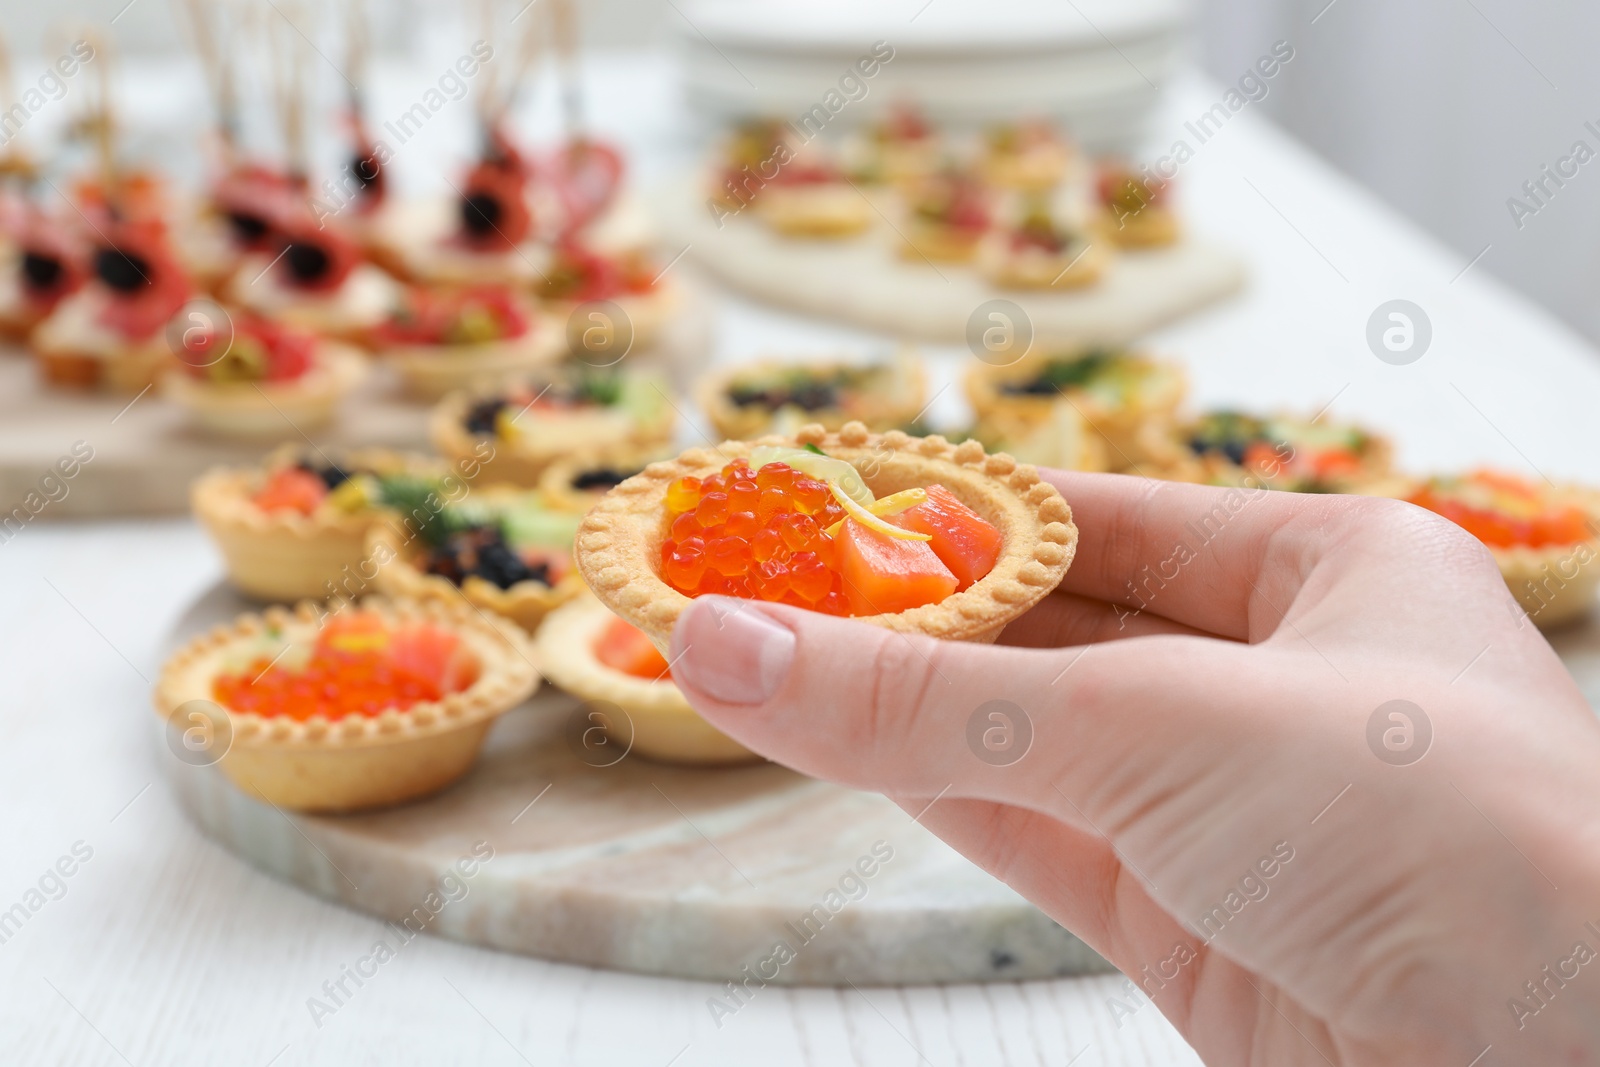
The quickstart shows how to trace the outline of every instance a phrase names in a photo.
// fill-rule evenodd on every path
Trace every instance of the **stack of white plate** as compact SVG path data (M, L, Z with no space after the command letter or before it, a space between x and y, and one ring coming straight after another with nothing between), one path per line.
M962 127L1032 115L1059 120L1091 151L1137 153L1163 87L1186 52L1187 0L676 0L687 97L696 109L717 122L762 115L796 120L836 93L848 100L835 116L840 129L873 119L896 99L915 100L938 122ZM866 84L866 96L854 100L841 91L841 79L881 41L894 55Z

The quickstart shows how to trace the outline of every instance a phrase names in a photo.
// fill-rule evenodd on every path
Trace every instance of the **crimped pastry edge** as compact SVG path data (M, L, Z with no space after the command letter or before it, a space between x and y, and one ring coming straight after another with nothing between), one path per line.
M302 721L238 711L218 705L229 718L234 745L260 749L357 748L389 744L435 736L476 725L522 703L539 686L539 676L532 663L526 637L510 623L480 615L467 605L368 597L360 602L359 610L376 612L392 623L427 622L448 627L462 636L479 662L480 674L471 686L440 701L419 703L404 710L390 709L375 716L353 715L330 721L318 715ZM292 608L274 607L244 614L190 640L166 661L153 692L156 713L165 719L187 701L212 701L210 687L219 669L222 654L234 643L254 640L269 628L310 635L321 627L325 613L308 600Z
M854 617L859 621L898 631L954 640L993 641L1004 625L1023 614L1058 585L1074 557L1078 533L1069 506L1054 487L1040 480L1037 470L1002 453L989 456L976 440L953 446L939 435L916 439L898 430L874 435L857 421L832 434L818 424L807 425L792 437L768 436L749 442L724 442L717 450L692 448L672 461L656 464L612 490L584 519L575 542L575 560L588 585L610 609L643 631L663 650L689 598L666 584L658 574L665 490L673 480L684 475L705 476L758 445L817 445L830 455L849 461L872 459L879 464L878 474L866 480L913 484L941 483L1002 530L1003 550L992 571L974 585L939 602L897 613ZM883 477L890 464L902 469L898 478Z

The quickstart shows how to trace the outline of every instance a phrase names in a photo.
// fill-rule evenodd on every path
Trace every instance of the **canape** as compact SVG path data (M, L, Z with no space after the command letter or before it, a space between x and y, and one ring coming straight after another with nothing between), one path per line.
M191 509L222 554L229 582L246 595L265 601L290 602L310 598L353 598L371 590L377 572L365 553L366 535L373 524L396 513L420 527L482 469L475 458L450 470L438 462L379 450L357 451L333 463L320 454L280 448L256 468L217 468L197 479L191 490Z
M712 593L780 602L907 632L957 640L992 642L1004 627L1056 588L1070 564L1078 540L1070 509L1057 490L1007 455L988 455L976 440L955 447L939 437L913 438L896 430L879 436L852 422L833 435L813 424L793 435L687 451L671 462L656 464L614 489L585 517L576 541L576 563L590 587L607 606L666 650L674 624L692 597Z
M760 119L745 122L736 127L723 147L720 158L713 162L708 186L712 201L732 211L737 211L752 202L782 166L792 158L791 132L787 124L779 120Z
M1480 470L1457 476L1438 476L1411 487L1404 499L1453 520L1484 543L1494 557L1513 595L1538 628L1554 627L1581 617L1594 607L1600 582L1600 493L1571 486L1549 486L1501 472Z
M396 298L397 283L382 269L363 260L359 245L334 225L318 221L299 208L282 212L273 222L277 249L245 256L223 291L223 299L262 316L330 338L359 344L385 319Z
M1391 475L1392 446L1387 439L1356 425L1320 422L1287 415L1264 418L1232 411L1215 411L1177 429L1177 440L1183 447L1174 466L1162 476L1213 485L1244 486L1308 493L1368 492Z
M369 229L370 251L377 262L408 281L436 284L530 284L538 278L545 253L539 244L536 220L531 200L532 166L502 129L495 125L485 131L484 151L455 188L456 196L446 201L393 202L373 218Z
M812 238L839 238L853 236L866 230L872 224L873 208L864 195L847 181L837 166L825 159L796 157L782 167L762 189L755 203L756 212L774 230L785 236Z
M721 765L751 762L760 758L701 719L671 680L669 663L643 633L611 613L598 599L586 594L554 610L540 626L535 643L536 656L548 680L584 702L615 705L628 716L625 725L601 716L601 724L616 744L629 746L626 751L655 760L692 765Z
M1162 247L1175 243L1181 235L1181 227L1176 214L1170 205L1171 183L1158 177L1142 175L1123 164L1110 163L1103 165L1097 179L1097 193L1100 204L1099 228L1106 237L1121 247L1134 249Z
M923 177L909 184L906 193L907 214L903 226L902 257L909 259L924 259L936 262L967 262L973 259L982 238L990 229L992 217L987 191L974 177L959 170L947 169Z
M369 530L366 549L377 570L378 589L390 595L425 600L463 601L506 618L532 633L549 611L579 594L584 585L571 564L571 548L578 517L544 507L536 491L493 486L477 490L439 512L431 522L418 530L380 521Z
M1057 407L1073 407L1101 443L1107 470L1120 471L1172 460L1171 447L1152 450L1152 442L1168 441L1175 414L1188 388L1183 368L1174 363L1131 352L1111 349L1090 349L1053 354L1004 367L980 365L969 371L965 382L968 398L981 423L993 435L1010 442L1029 438L1035 426L1054 417ZM1044 460L1019 452L1019 458L1043 464Z
M695 399L717 433L734 440L747 439L770 433L792 433L808 423L818 423L834 431L851 421L859 421L878 432L894 428L916 419L925 405L926 383L921 364L912 351L902 349L890 358L867 363L838 360L804 362L769 360L736 366L702 378Z
M458 393L446 398L434 409L429 422L430 439L441 454L454 461L482 455L487 445L493 457L486 461L493 479L526 488L536 488L544 469L563 456L630 446L647 447L670 441L674 426L674 409L656 379L610 372L577 371L557 374L485 393Z
M939 167L942 148L937 132L918 108L906 102L896 102L881 120L870 125L861 139L847 148L847 169L857 181L898 185L923 179Z
M552 363L566 355L565 338L528 303L503 286L479 286L462 289L410 288L367 340L373 353L395 368L408 395L420 400L436 401L451 392L487 386Z
M986 131L984 151L979 164L989 184L1005 188L1036 192L1052 189L1066 178L1074 160L1073 147L1051 126L1041 120L997 125Z
M573 240L557 243L541 278L533 288L551 319L565 331L567 344L573 355L592 365L611 365L631 352L645 350L654 344L680 303L680 292L649 257L638 251L616 254L603 253ZM609 301L619 307L625 322L613 322L595 309L589 321L573 321L573 315L586 303Z
M358 608L327 617L310 605L245 615L189 642L166 663L154 692L155 711L173 728L189 729L206 719L214 736L229 739L219 767L244 794L281 808L313 812L350 812L403 803L435 793L468 773L495 718L524 701L539 684L523 636L508 624L481 616L465 604L391 602L370 598Z
M96 225L101 242L92 253L93 277L71 295L60 301L33 331L28 340L44 381L63 387L139 393L177 363L163 331L171 318L191 297L190 281L171 251L163 225L156 221L130 219L119 221L109 215Z
M1032 198L1028 203L1019 224L989 233L979 245L977 260L980 271L994 284L1008 288L1041 289L1074 289L1096 284L1104 274L1108 258L1101 244L1092 240L1088 231L1055 216L1049 204L1042 198Z
M78 290L87 279L87 256L73 229L47 217L29 205L24 205L10 220L7 246L0 255L0 336L10 340L22 340L66 298Z
M302 431L331 423L342 400L365 376L367 363L359 351L250 314L234 315L229 332L214 327L183 345L177 369L168 372L162 381L164 395L185 409L196 426L213 435L245 440L296 439Z

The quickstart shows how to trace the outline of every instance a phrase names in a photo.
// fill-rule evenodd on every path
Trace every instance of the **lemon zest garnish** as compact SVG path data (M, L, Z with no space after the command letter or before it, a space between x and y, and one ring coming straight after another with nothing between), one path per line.
M845 510L848 516L867 528L890 538L925 542L932 540L931 535L908 530L888 523L849 496L838 486L831 482L827 484L835 498ZM925 490L918 490L926 497Z
M895 515L926 502L928 498L926 488L914 487L877 500L867 506L867 510L880 518ZM825 532L831 537L836 537L843 524L843 519L827 528Z

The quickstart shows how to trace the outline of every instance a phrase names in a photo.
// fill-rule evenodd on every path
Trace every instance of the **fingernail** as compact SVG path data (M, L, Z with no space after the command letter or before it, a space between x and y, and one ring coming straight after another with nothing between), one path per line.
M722 703L747 706L765 703L778 691L790 672L796 642L793 632L754 609L749 602L725 597L709 596L696 599L677 624L672 641L674 676L683 684Z

